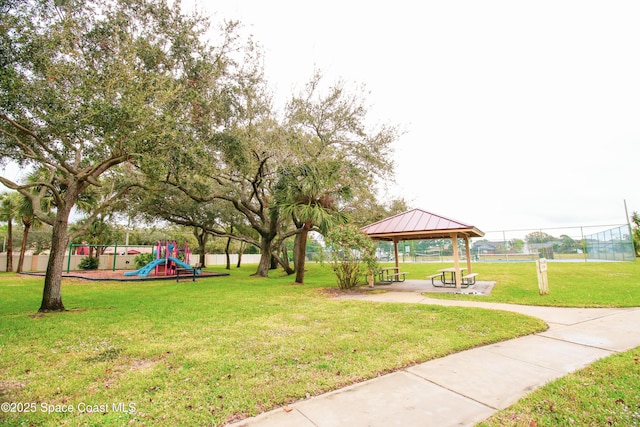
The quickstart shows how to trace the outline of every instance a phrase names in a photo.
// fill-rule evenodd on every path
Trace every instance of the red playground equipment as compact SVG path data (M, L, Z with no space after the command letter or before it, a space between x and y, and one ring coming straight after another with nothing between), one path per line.
M156 264L155 269L155 275L176 275L177 273L178 263L175 261L179 259L179 251L177 243L174 239L171 243L167 240L163 242L158 240L155 251L157 260L164 259L165 262ZM190 252L188 242L185 242L184 259L183 263L189 265Z
M140 269L125 273L125 276L137 275L146 277L154 268L156 276L162 275L166 276L173 275L177 275L177 268L193 269L189 263L190 253L187 241L185 242L184 261L178 259L179 252L177 244L175 240L171 242L167 240L163 242L159 240L154 251L157 258ZM198 269L196 274L200 274Z

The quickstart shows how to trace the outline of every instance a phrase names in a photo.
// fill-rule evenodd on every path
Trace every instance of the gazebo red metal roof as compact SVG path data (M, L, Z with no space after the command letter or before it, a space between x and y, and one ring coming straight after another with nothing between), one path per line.
M462 237L465 236L468 238L485 236L483 232L473 226L419 209L414 209L409 211L393 216L361 228L368 235L375 240L387 240L391 241L410 240L420 240L446 238L450 238L454 232Z

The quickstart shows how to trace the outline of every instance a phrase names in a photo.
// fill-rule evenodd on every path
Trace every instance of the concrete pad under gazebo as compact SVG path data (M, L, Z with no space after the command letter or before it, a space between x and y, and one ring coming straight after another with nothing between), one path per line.
M374 240L393 241L396 267L398 269L398 241L407 240L452 239L453 249L456 288L461 289L460 259L458 252L458 238L463 238L465 242L468 275L472 273L469 242L469 238L484 236L484 233L475 227L419 209L413 209L366 226L360 229Z

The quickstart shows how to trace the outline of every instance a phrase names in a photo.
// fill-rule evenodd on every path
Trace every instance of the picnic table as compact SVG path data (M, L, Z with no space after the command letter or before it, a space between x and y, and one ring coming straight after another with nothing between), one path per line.
M383 283L402 282L406 279L406 272L400 272L398 267L390 267L384 268L379 269L379 282Z
M432 285L436 287L456 287L456 269L452 267L451 268L439 269L438 273L427 277L432 280ZM474 285L476 281L477 273L472 273L465 275L466 267L460 267L459 270L461 275L461 279L460 281L461 287L467 287L471 285ZM440 284L436 284L435 278L440 280Z

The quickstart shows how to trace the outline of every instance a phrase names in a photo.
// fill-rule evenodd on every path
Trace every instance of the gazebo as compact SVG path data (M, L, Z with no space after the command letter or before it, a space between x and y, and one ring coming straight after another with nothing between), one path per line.
M469 242L469 238L484 236L484 232L475 227L419 209L413 209L366 226L361 229L374 240L392 241L394 246L395 262L396 268L398 268L398 241L408 240L452 239L454 264L457 289L461 287L460 261L458 250L458 238L463 238L465 242L468 274L472 272Z

